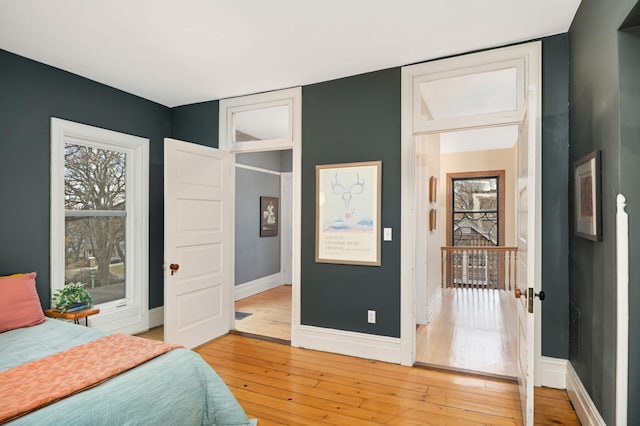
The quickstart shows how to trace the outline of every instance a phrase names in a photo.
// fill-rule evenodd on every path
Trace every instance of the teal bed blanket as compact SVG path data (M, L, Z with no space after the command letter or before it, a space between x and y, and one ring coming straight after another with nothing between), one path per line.
M42 408L8 423L12 426L25 425L208 425L224 426L255 424L255 420L250 421L225 384L209 365L197 354L187 349L175 349L94 387ZM0 333L0 371L88 342L104 335L101 331L54 320L49 320L39 325ZM32 386L47 386L46 378L41 382Z

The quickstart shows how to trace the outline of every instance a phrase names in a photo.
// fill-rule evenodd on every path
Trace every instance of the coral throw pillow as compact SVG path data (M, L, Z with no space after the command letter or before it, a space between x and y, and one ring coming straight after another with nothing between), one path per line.
M45 320L35 285L36 272L20 274L4 277L0 277L0 333L18 328L36 325L45 321Z

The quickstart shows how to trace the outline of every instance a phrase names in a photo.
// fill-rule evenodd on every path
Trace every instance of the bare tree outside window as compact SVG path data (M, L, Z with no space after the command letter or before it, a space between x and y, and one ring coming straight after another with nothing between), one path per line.
M125 297L125 268L126 174L126 154L121 152L67 143L65 143L65 282L83 282L91 294L95 303L101 303Z

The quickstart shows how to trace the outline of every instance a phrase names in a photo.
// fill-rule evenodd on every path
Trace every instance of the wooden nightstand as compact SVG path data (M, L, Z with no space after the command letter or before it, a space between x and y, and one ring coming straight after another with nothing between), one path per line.
M44 315L48 317L53 318L69 320L73 320L75 324L79 324L79 318L85 318L85 326L88 326L88 317L100 313L100 308L89 308L71 312L62 312L51 309L44 310Z

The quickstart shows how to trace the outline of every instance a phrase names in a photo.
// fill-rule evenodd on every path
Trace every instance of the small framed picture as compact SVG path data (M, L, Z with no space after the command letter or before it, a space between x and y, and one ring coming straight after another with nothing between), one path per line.
M437 210L435 209L430 209L429 216L429 230L431 231L435 231L437 226Z
M429 182L429 202L434 204L437 200L437 181L438 181L437 177L431 176Z
M602 237L601 230L601 191L600 170L601 164L600 151L595 151L576 161L574 165L574 196L575 234L580 237L595 241L599 241Z
M269 237L278 235L278 229L279 199L275 197L260 196L260 237Z

